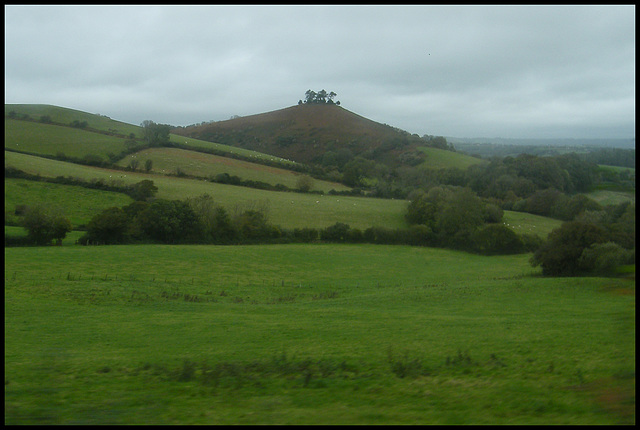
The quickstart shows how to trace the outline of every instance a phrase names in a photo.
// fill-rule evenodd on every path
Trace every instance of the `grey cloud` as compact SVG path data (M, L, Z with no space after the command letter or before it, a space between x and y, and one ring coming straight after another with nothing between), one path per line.
M587 137L595 131L617 137L635 136L635 8L627 6L494 6L205 6L29 7L5 6L5 102L49 103L98 111L134 124L146 118L178 125L274 110L295 104L307 89L335 91L345 108L374 120L402 128L410 132L462 136L536 137L538 133L557 133L559 137Z

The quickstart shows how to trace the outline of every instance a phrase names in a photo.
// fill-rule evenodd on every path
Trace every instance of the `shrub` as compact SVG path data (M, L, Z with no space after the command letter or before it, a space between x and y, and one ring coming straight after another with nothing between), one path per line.
M596 243L604 243L607 239L606 232L598 225L576 221L564 222L559 228L554 230L549 234L548 238L535 252L530 261L534 267L541 265L544 276L575 276L580 274L582 270L579 263L579 260L584 250Z
M476 231L471 235L472 247L477 252L488 255L503 254L513 254L522 252L524 244L520 237L511 229L501 224L489 224Z
M350 225L340 222L336 222L335 224L324 229L320 233L320 238L325 241L334 242L343 242L347 241L348 237L348 233L350 229Z
M59 245L66 234L72 230L70 221L65 217L59 209L52 207L46 207L43 205L36 205L25 208L23 224L27 231L29 240L36 245L44 245L49 244L55 239Z
M634 255L633 251L627 250L615 243L610 242L604 243L595 243L583 251L578 262L581 269L599 275L614 275L618 267L625 264L631 264L634 260Z
M87 229L86 238L83 238L83 241L99 242L106 244L121 243L126 242L129 222L128 216L123 209L116 207L111 207L94 216L87 225Z

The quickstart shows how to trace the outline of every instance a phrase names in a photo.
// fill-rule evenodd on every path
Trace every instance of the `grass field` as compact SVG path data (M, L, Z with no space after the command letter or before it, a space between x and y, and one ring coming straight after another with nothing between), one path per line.
M142 246L5 248L5 424L635 424L635 282L621 279L589 278L552 279L538 277L527 261L529 256L485 257L450 251L398 246L277 245L269 246Z
M387 200L356 197L336 196L267 191L243 187L212 183L202 180L170 177L159 175L119 171L85 166L5 151L5 166L12 166L31 174L39 174L46 177L71 176L90 180L95 178L107 181L116 179L130 185L145 179L151 179L158 188L157 197L169 199L184 199L188 197L196 197L206 193L212 196L216 202L233 212L234 206L258 203L269 207L268 215L270 223L287 228L297 228L310 227L323 228L338 222L344 222L355 228L365 229L372 226L385 226L391 228L405 227L404 213L407 203L403 200Z
M244 180L260 181L274 185L281 184L293 189L297 188L300 174L292 171L250 162L198 152L174 148L151 148L133 154L116 163L123 167L128 166L132 158L138 159L141 169L147 159L152 161L153 172L161 174L176 174L178 170L187 175L202 177L206 178L223 173L227 173L232 176L237 176ZM318 180L314 179L312 189L327 192L333 189L337 191L349 190L350 188L342 184Z
M41 104L5 104L5 116L12 111L19 115L27 115L37 121L43 116L49 116L51 121L67 125L73 121L86 122L88 127L98 130L105 131L112 131L118 134L128 136L132 133L138 137L142 137L142 128L138 126L111 119L108 117L95 112L95 114L77 110L57 106Z
M420 150L426 154L426 160L420 165L429 168L442 168L457 167L455 168L465 169L475 164L486 163L486 160L481 159L463 154L437 148L427 147L421 147Z
M86 225L93 216L105 209L114 206L121 207L131 203L133 199L122 193L103 191L76 186L64 185L11 178L5 178L4 185L5 199L4 203L5 223L9 220L18 220L14 213L18 205L30 205L43 204L50 207L55 206L71 221L72 228L82 224Z
M81 158L90 154L100 156L105 161L109 153L117 154L125 149L125 139L98 133L94 133L71 127L22 121L21 120L5 119L5 147L26 152L54 156L61 153L69 157Z
M286 228L301 228L308 227L323 228L338 222L344 222L355 228L365 229L374 226L383 226L391 228L401 228L407 226L404 217L408 201L326 195L322 196L307 194L265 191L188 179L141 173L124 172L78 165L5 151L5 163L30 173L49 177L72 176L87 180L98 178L108 181L114 179L130 184L149 178L159 187L158 198L181 199L208 193L219 203L231 210L238 204L267 204L270 223ZM5 181L5 214L11 214L16 205L37 202L62 204L69 216L73 216L72 225L86 224L92 215L105 207L120 206L119 199L129 200L127 196L115 197L119 194L53 184L42 185L32 181L9 179ZM525 213L504 211L504 222L518 233L537 234L544 238L552 230L560 225L561 221Z

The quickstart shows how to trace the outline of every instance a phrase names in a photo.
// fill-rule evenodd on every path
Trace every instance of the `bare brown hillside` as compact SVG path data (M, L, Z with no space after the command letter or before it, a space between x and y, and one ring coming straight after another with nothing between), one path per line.
M318 162L327 151L337 151L347 149L356 155L369 151L376 151L375 158L388 162L395 158L401 153L411 149L411 143L418 143L418 138L398 129L372 121L336 105L324 104L302 104L270 112L200 125L177 128L172 133L214 142L237 146L279 156L304 163Z

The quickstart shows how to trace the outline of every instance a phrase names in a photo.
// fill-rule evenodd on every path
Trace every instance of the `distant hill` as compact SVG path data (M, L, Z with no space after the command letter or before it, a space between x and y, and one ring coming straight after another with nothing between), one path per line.
M177 128L172 130L174 134L251 149L304 163L318 163L327 151L349 150L355 155L360 155L369 151L376 151L374 158L381 162L390 163L396 162L401 154L415 150L425 142L417 136L396 128L370 120L336 105L324 104L303 104L274 111L222 121Z

